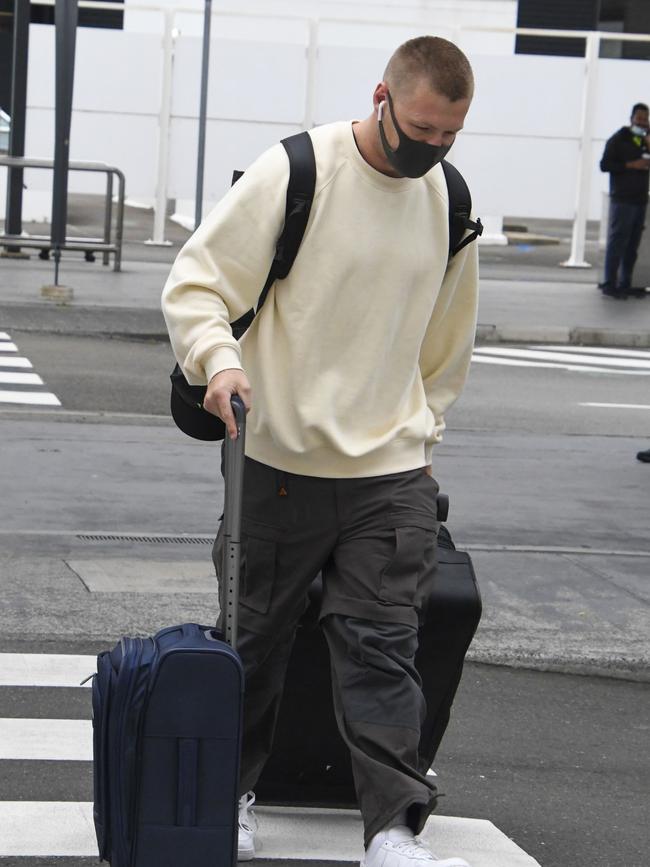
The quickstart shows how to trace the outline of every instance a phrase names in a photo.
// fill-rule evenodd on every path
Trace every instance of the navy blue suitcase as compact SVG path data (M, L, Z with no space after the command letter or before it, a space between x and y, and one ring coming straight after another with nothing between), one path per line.
M224 615L225 638L213 628L190 623L169 627L148 638L123 637L114 649L99 654L93 682L94 818L100 858L115 867L235 867L237 855L237 792L240 764L244 675L241 662L235 650L238 591L241 502L244 455L245 411L239 398L232 399L240 435L234 443L226 437L226 489L224 509L226 608Z

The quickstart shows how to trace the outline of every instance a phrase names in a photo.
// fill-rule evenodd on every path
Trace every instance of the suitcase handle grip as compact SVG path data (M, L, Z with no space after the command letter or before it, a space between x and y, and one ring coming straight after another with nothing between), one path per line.
M224 591L222 596L224 608L223 621L225 640L235 649L237 638L237 619L239 591L241 533L241 523L245 450L246 408L240 395L232 395L231 402L237 428L237 438L232 440L227 434L224 441L225 458L224 475L225 483L224 506L224 550L223 569Z
M238 428L238 436L239 434L240 425L245 425L246 409L243 401L238 394L234 394L231 398L231 407L235 416L235 420Z

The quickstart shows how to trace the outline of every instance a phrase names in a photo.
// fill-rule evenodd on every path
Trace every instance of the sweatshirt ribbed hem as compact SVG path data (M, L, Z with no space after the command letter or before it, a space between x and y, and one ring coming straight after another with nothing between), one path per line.
M324 448L302 453L290 453L279 447L267 436L257 436L247 430L246 441L246 455L256 461L286 472L313 477L330 478L361 478L381 476L418 469L427 465L426 453L428 449L424 443L419 444L409 440L395 440L382 448L361 456L350 456Z

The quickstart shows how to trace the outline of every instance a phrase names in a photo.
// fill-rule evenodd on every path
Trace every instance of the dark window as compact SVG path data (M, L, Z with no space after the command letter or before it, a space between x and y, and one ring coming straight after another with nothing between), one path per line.
M531 0L519 0L518 9L517 26L521 28L568 30L598 30L598 14L599 0ZM517 36L515 53L572 56L585 56L585 40L560 37L541 37Z
M612 31L632 34L636 33L650 35L650 4L645 0L601 0L599 30L604 31ZM628 59L639 59L646 60L650 59L650 43L614 41L609 39L601 41L601 47L600 56Z
M14 0L0 0L0 107L9 113L11 98L14 13ZM94 27L116 29L123 29L123 18L124 0L105 0L116 4L116 11L101 9L79 9L78 25L84 27ZM54 6L48 6L32 3L30 9L30 23L48 24L53 25L55 11Z
M106 0L106 2L115 3L116 11L101 9L87 9L79 8L78 15L78 26L118 29L123 29L123 0ZM54 6L49 6L32 3L31 8L31 23L54 24L54 17L55 11Z
M527 28L573 30L596 30L626 33L650 34L650 0L569 0L519 0L518 6L517 27ZM586 40L577 38L516 36L516 53L570 56L584 56ZM630 59L650 59L650 43L634 43L602 39L600 56Z

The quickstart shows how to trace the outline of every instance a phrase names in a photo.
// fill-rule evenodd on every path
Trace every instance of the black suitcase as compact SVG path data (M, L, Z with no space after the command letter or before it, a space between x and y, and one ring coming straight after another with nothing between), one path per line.
M228 601L224 615L225 639L213 628L191 623L170 627L149 638L123 638L113 650L100 653L93 681L94 818L100 858L115 867L235 867L237 856L237 822L244 677L241 660L235 650L238 589L241 503L244 457L245 409L238 397L232 400L240 435L236 441L226 440L226 488L224 513L225 571Z
M299 625L289 664L272 753L255 788L257 802L265 804L290 804L306 806L349 807L357 806L348 749L339 735L332 705L329 654L325 639L318 625L318 617L321 589L318 578L311 590L309 607ZM422 679L427 708L420 741L420 769L423 773L431 767L449 720L451 707L460 681L465 657L481 616L481 599L470 556L466 552L456 551L447 528L441 525L438 543L438 570L420 630L416 665Z

